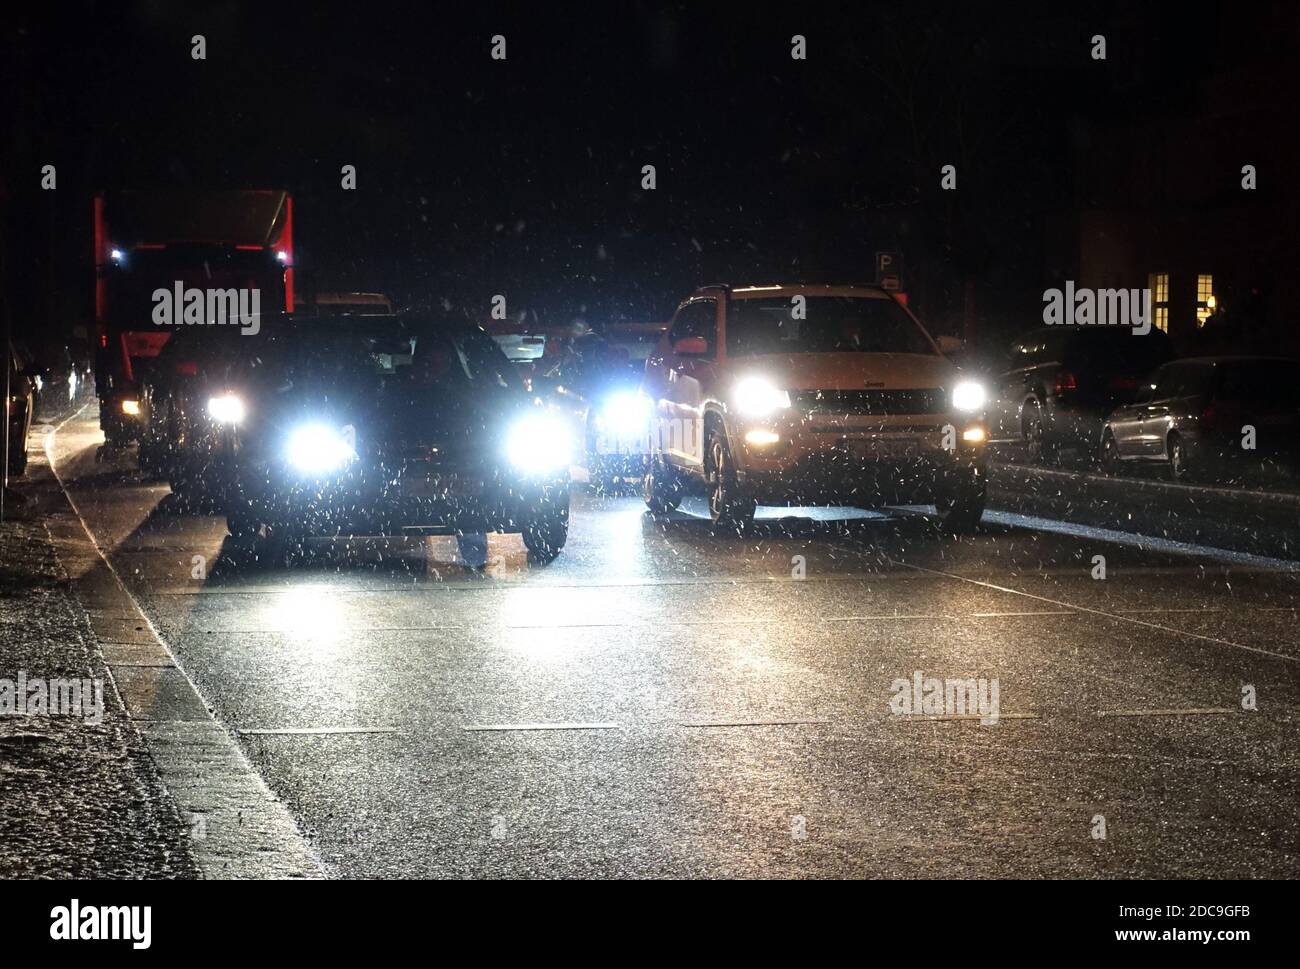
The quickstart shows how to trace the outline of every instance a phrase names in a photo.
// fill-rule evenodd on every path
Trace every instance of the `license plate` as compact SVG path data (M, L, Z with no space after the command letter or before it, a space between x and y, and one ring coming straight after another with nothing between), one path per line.
M403 477L399 483L402 496L411 498L474 497L482 494L482 482L477 479L443 475L445 476L421 476Z
M861 460L900 460L916 457L920 451L919 442L912 438L876 438L864 440L850 441L850 454Z

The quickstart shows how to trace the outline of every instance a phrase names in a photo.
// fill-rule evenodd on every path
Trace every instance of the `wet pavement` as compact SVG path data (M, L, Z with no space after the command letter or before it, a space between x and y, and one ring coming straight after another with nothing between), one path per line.
M232 555L222 518L185 509L162 485L141 483L129 453L97 461L98 429L83 416L51 439L57 469L86 525L179 664L274 794L285 804L331 875L344 877L509 876L1255 877L1300 875L1300 789L1296 735L1300 698L1300 577L1279 563L1204 549L1170 548L1007 510L989 516L980 534L959 540L937 534L920 514L819 510L807 518L763 508L753 536L712 536L697 498L667 523L649 520L638 497L576 493L569 546L550 566L530 565L518 536L490 536L485 570L463 565L453 538L318 540L287 566ZM896 713L915 676L997 681L997 721L956 711Z

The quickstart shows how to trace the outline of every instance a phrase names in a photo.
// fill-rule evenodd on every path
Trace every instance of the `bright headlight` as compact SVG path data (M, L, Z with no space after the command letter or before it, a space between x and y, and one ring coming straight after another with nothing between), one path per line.
M571 461L572 446L569 432L565 424L557 418L547 415L538 414L525 417L514 424L507 434L506 453L510 461L523 471L532 473L563 470L568 468Z
M641 394L633 392L624 392L616 394L609 398L600 414L602 426L615 436L626 437L642 434L647 430L651 414L651 404L649 399Z
M735 386L732 398L736 408L743 415L753 417L765 417L779 410L789 408L791 404L788 392L778 388L766 379L758 377L750 377L740 380Z
M207 409L209 416L216 422L226 424L239 424L245 416L245 410L242 400L237 396L230 394L214 397L208 400Z
M960 411L973 412L982 410L986 404L987 396L984 388L980 383L970 380L959 382L952 390L952 404L953 408Z
M340 468L355 457L355 451L348 439L340 432L322 424L312 424L297 428L289 438L286 453L287 460L296 469L304 473L315 474L329 473Z

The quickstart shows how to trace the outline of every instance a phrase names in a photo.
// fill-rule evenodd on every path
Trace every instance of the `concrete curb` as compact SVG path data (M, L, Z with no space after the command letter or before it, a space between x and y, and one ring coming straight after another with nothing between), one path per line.
M52 500L45 524L75 596L85 610L117 692L181 817L190 823L192 858L205 879L313 879L326 877L322 866L284 805L275 796L216 717L121 580L78 511L56 469L48 444L62 423L45 438L44 461L32 460L31 475Z

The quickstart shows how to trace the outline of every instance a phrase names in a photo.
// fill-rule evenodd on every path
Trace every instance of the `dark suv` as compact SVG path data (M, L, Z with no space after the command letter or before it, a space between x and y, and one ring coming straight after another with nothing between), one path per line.
M534 401L510 362L484 330L465 322L415 316L318 320L289 324L252 341L231 371L223 396L240 402L241 421L226 424L231 439L232 473L226 505L228 528L235 537L256 538L265 530L291 539L342 532L388 535L412 529L458 533L519 532L534 557L552 559L566 543L569 515L571 436L564 421Z
M1062 326L1037 328L1013 343L1005 359L994 368L993 396L987 416L993 441L1024 442L1031 460L1053 461L1061 447L1077 447L1093 455L1106 416L1117 407L1132 402L1143 386L1143 380L1175 355L1167 334L1155 328L1140 336L1125 326Z

